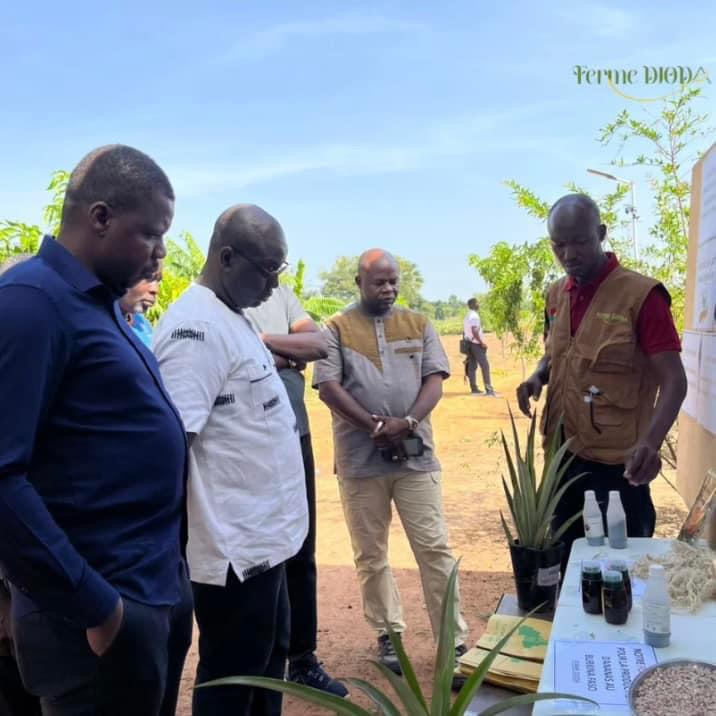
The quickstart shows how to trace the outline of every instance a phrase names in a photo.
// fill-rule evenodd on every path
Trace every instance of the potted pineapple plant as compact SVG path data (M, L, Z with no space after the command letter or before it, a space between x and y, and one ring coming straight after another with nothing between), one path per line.
M503 475L502 482L511 518L512 529L501 511L500 518L509 545L519 607L526 611L554 611L557 597L564 546L559 539L569 527L582 516L580 510L555 531L552 527L552 519L557 503L569 487L583 476L577 476L562 484L564 475L574 457L566 458L571 440L562 441L562 427L561 422L545 449L543 467L539 477L535 449L536 415L532 415L524 454L521 449L514 417L510 410L510 417L514 444L511 451L503 432L502 439L509 476L509 484Z
M377 661L370 662L389 683L395 694L393 698L375 685L363 679L351 678L341 680L368 696L374 708L370 711L353 702L311 687L271 678L241 676L224 678L203 684L197 688L240 686L262 687L283 693L325 708L327 712L348 716L448 716L463 716L470 704L475 693L480 687L492 663L513 633L522 625L523 619L498 643L465 682L453 702L451 691L455 666L454 635L454 599L458 569L456 564L450 576L442 604L441 626L435 661L432 696L429 703L418 681L413 667L403 647L400 636L389 629L389 635L398 656L403 676L398 676ZM528 705L537 701L563 698L591 703L595 702L573 695L558 693L531 693L511 697L482 711L478 716L494 716L520 705Z

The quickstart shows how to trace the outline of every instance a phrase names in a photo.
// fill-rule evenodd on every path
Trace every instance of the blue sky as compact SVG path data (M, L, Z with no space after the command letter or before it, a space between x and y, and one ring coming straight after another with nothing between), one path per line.
M188 229L204 247L217 214L235 202L255 202L276 216L285 228L292 261L303 258L309 267L309 283L339 255L354 255L371 246L384 247L417 262L425 278L424 294L431 299L468 295L481 288L476 273L466 265L468 253L485 253L496 240L523 241L542 235L543 227L515 206L502 181L514 177L548 200L557 199L572 178L597 194L610 189L608 181L585 174L587 166L606 169L617 148L602 148L594 141L599 129L625 107L640 117L655 106L621 99L606 86L578 85L572 67L641 68L645 65L705 67L716 84L713 3L521 2L290 2L241 0L197 3L129 2L5 3L0 11L0 57L2 96L0 107L0 217L40 223L47 181L54 168L72 168L90 148L115 141L134 145L155 157L173 180L178 199L172 234ZM619 174L636 180L644 236L649 216L645 176L624 168ZM700 109L715 115L716 85L706 84ZM633 86L634 96L661 95L662 88Z

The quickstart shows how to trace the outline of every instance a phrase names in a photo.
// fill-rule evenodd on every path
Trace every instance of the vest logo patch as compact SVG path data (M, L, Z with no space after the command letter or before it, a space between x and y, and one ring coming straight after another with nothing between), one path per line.
M630 320L625 316L620 314L601 312L596 314L598 318L606 323L611 324L615 324L619 323L628 324Z
M220 395L215 399L214 406L220 407L229 404L235 404L235 396L232 392L231 394Z
M205 340L205 332L192 329L175 329L170 336L171 340L192 340L202 342Z

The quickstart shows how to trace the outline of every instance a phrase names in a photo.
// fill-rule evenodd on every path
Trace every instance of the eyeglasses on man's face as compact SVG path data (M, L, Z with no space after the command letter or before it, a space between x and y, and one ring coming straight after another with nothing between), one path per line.
M264 266L260 264L235 247L232 247L232 250L253 266L267 279L276 278L288 268L290 264L284 260L279 265L270 267Z

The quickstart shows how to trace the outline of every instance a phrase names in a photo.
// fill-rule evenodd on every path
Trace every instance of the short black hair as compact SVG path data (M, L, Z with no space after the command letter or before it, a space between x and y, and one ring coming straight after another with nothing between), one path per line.
M573 209L580 209L590 214L597 224L601 224L601 217L599 208L596 202L588 195L581 193L571 193L563 196L553 204L549 211L548 218L548 222L556 210L562 206L566 205Z
M472 309L475 305L476 306L478 302L476 298L472 297L467 302L467 306Z
M63 211L63 222L75 206L86 206L101 201L116 209L125 211L137 208L153 194L157 192L174 201L175 196L170 181L162 169L149 156L138 150L125 145L116 144L104 146L94 150L84 157L71 173L67 186Z

